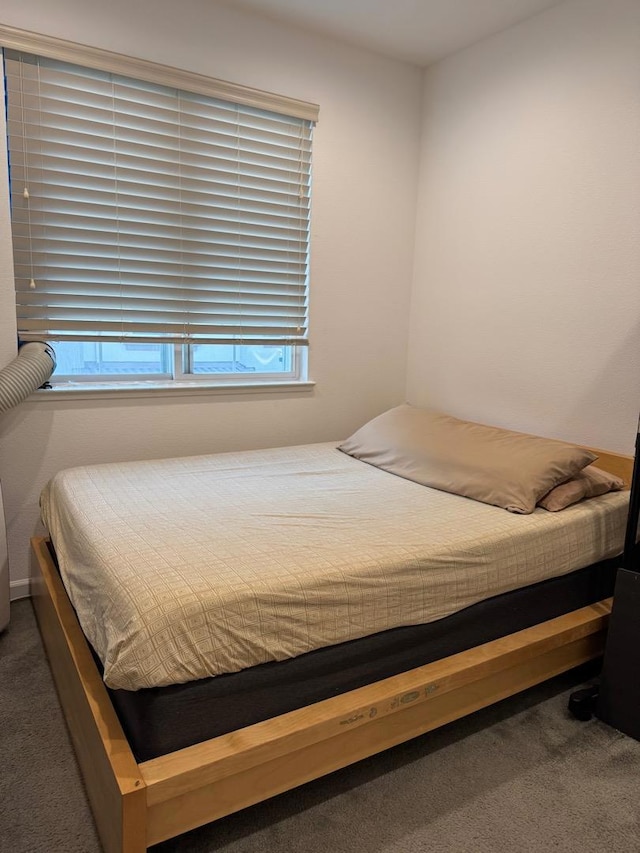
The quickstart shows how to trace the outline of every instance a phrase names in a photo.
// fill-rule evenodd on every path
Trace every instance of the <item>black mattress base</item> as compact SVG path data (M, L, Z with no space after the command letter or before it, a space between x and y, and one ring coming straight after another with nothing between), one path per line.
M565 575L493 597L440 620L423 625L398 628L308 653L285 661L262 664L239 672L177 685L133 691L108 690L137 761L145 761L346 692L508 635L612 596L619 559L601 562Z

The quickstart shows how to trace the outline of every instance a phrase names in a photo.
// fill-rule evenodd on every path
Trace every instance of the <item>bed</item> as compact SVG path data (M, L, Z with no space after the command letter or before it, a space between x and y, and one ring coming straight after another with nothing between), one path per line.
M624 537L627 495L611 492L554 514L541 509L521 515L406 478L325 445L88 468L61 475L43 492L43 513L51 538L35 538L33 595L37 616L105 851L135 852L411 738L600 655L610 607L602 577L611 576ZM497 623L482 610L532 590L546 606L563 595L549 595L546 584L567 584L580 575L586 604L576 607L571 591L555 616L542 609L535 624L511 622L463 651L447 651L426 663L400 656L390 670L357 673L355 683L343 682L337 696L321 684L320 693L289 699L230 729L234 714L208 737L199 729L186 746L155 747L149 758L134 752L121 724L132 725L116 695L173 690L174 679L199 686L271 670L282 671L312 655L312 671L325 654L347 660L344 654L387 635L409 638L404 647L417 647L420 625L445 626L480 607L480 623ZM239 563L249 567L221 611L184 602L166 604L162 585L180 563L180 589L191 588L195 602L205 597L200 559L210 560L211 543L225 532L225 547L216 550L218 577ZM158 653L158 632L130 631L145 593L154 604L154 625L162 624L176 608L198 633L207 622L230 630L216 636L215 648L232 649L238 636L251 638L238 653L206 656L204 672L194 647L177 628L169 630ZM142 552L146 568L133 580L111 579L99 600L94 565L131 564ZM629 479L632 459L597 451L599 467ZM271 502L260 510L251 495L268 479ZM289 558L304 552L305 587ZM176 650L186 652L175 674L165 672L164 662L176 660ZM263 633L285 613L287 630ZM167 533L172 521L183 533L180 546ZM143 633L143 652L130 646L131 635ZM159 588L153 571L161 563L167 567ZM293 601L281 599L282 586L298 592ZM425 537L424 518L441 519ZM120 621L111 640L104 625ZM472 567L470 574L458 566L462 555ZM308 628L321 635L308 647ZM295 693L286 679L284 695ZM334 583L326 585L327 565ZM433 586L425 592L425 575Z

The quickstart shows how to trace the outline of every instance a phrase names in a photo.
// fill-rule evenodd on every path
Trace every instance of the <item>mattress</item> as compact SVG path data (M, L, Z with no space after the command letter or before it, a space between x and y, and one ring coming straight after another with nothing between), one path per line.
M263 664L235 673L180 684L134 691L108 690L130 746L139 761L145 761L313 704L483 644L602 600L613 594L619 559L613 558L575 571L493 597L442 619L422 625L397 628L345 643L316 650L291 659Z
M134 691L231 673L403 626L430 623L490 597L567 573L621 552L629 494L612 493L551 514L541 509L526 517L404 480L340 453L332 443L298 447L76 468L61 472L46 487L41 497L42 515L54 544L62 577L84 631L101 661L108 686Z

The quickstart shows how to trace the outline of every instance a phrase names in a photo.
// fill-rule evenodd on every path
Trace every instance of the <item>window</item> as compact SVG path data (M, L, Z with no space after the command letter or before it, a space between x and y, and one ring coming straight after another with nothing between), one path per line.
M122 384L172 382L226 385L292 381L298 380L303 372L299 362L301 355L297 347L253 344L199 344L180 346L161 344L143 344L90 341L53 341L57 364L55 376L60 386L72 387L80 383Z
M130 381L215 383L298 380L302 375L302 349L307 343L307 322L311 140L316 107L130 59L141 79L116 72L127 65L102 52L78 48L83 59L89 51L98 68L61 59L4 49L18 334L24 340L51 340L59 362L53 380L72 382L95 380L116 384ZM235 100L218 95L230 87Z

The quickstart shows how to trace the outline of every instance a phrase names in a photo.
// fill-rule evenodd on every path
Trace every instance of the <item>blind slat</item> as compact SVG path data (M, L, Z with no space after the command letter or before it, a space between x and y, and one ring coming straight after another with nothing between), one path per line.
M183 292L184 298L188 298L193 311L215 309L227 311L236 310L239 302L258 313L266 313L270 310L279 315L289 312L295 313L298 318L304 313L304 303L298 294L280 294L276 300L260 293L244 294L240 297L237 291L210 295L206 289L193 288ZM94 290L83 298L81 305L75 296L62 289L53 295L49 294L46 303L32 296L31 290L21 293L20 299L25 315L34 316L34 312L40 316L50 308L54 307L59 311L66 309L74 311L81 307L91 307L120 308L120 300L117 293L102 292ZM130 310L142 310L147 311L155 305L160 306L169 311L175 302L168 288L157 287L152 289L138 289L127 302Z
M112 287L114 292L118 292L120 298L126 300L127 294L122 291L132 285L153 287L159 282L175 288L177 301L183 299L180 292L180 273L157 270L153 272L137 272L131 269L117 269L109 270L61 268L58 276L55 269L49 277L30 278L19 273L31 274L29 267L18 270L16 294L26 289L39 291L43 300L56 292L55 282L64 281L68 290L82 291L77 298L82 299L83 293L92 292L92 285L97 284L101 287ZM189 281L208 283L212 292L243 292L243 282L263 288L264 293L288 285L293 286L296 279L295 274L289 277L261 271L255 271L252 280L250 271L245 270L242 277L234 278L234 269L230 267L210 269L203 275L189 277ZM298 292L305 293L304 288L300 287Z
M223 263L230 263L238 259L238 246L231 241L227 242L218 241L214 243L204 240L173 241L169 244L154 248L153 256L149 260L149 246L144 240L132 235L130 240L121 239L118 247L108 242L108 236L100 231L85 230L78 233L70 232L60 236L56 243L55 250L50 251L49 258L64 256L78 257L77 246L93 240L93 258L141 258L151 265L155 259L162 261L173 258L176 251L182 250L184 256L194 260L207 259L214 255ZM272 246L263 251L258 243L252 244L244 243L242 247L242 257L250 260L267 262L280 268L284 265L292 264L302 272L306 264L306 255L302 247L299 252L292 250L279 250ZM29 268L31 261L28 236L15 236L15 262Z

